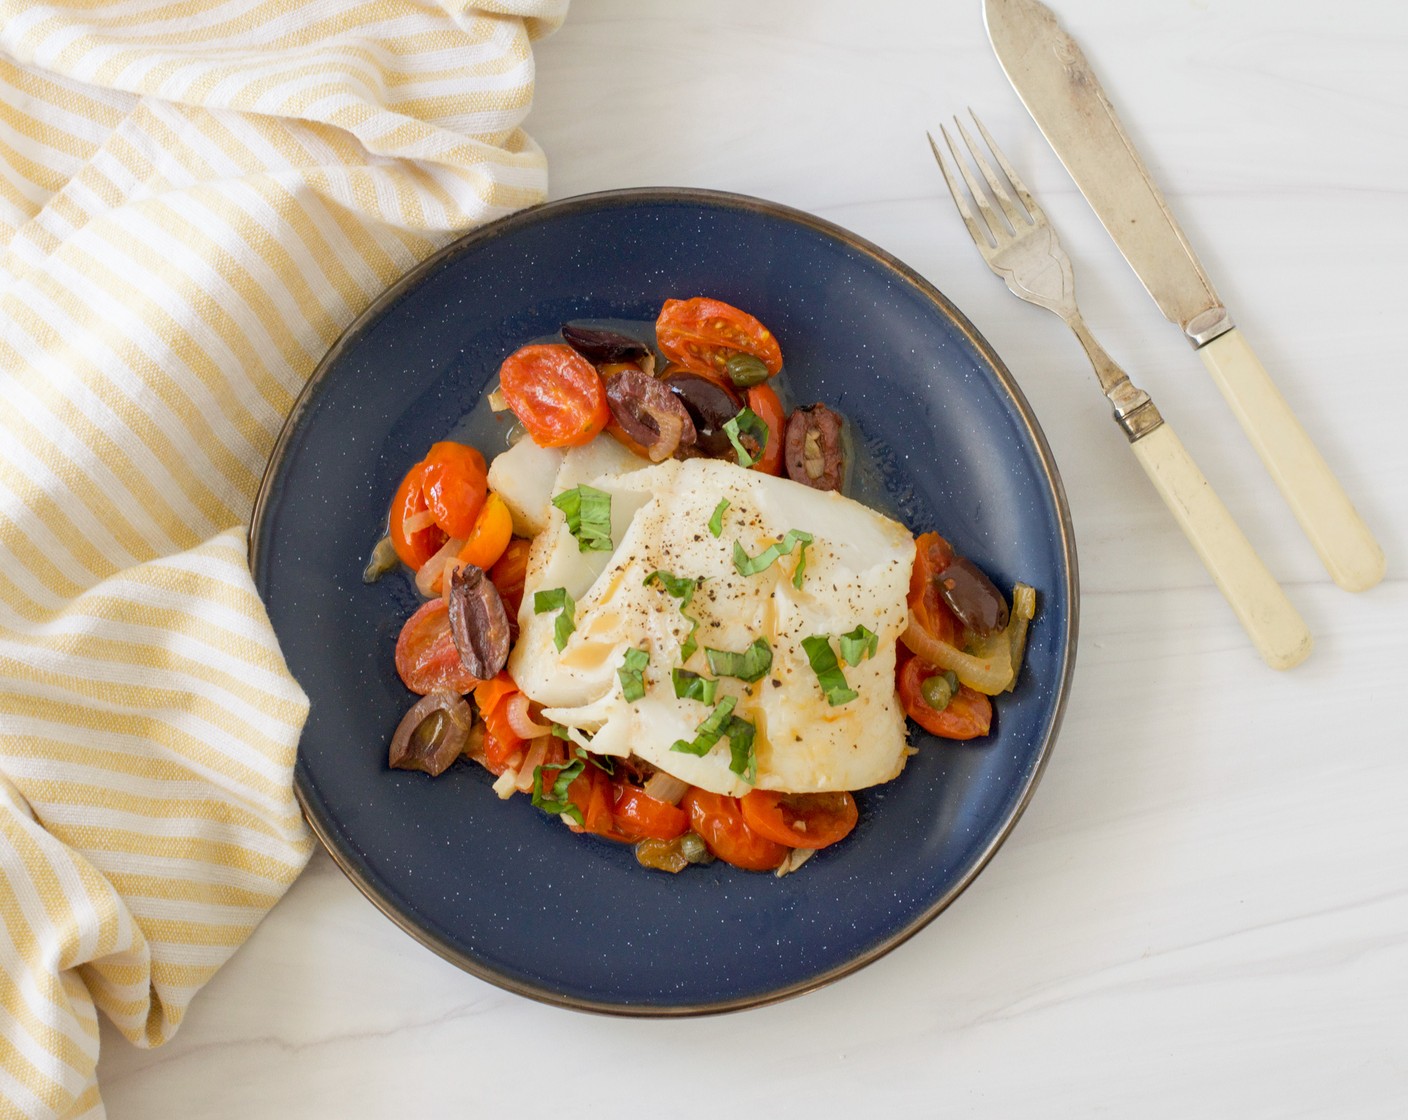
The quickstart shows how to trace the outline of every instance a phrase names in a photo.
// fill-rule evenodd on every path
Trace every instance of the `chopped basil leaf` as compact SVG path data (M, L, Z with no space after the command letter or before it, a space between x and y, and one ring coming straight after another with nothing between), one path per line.
M590 763L609 775L614 775L614 762L611 757L588 752L583 748L579 746L573 751L576 757Z
M739 413L723 425L723 430L728 437L737 455L738 465L746 469L762 458L765 452L770 434L766 422L749 408L744 407ZM756 457L750 454L740 441L740 433L750 434L758 444Z
M733 772L741 776L750 784L756 784L757 768L756 755L754 751L755 725L737 716L731 716L727 726L726 733L729 739L731 756L729 768Z
M649 662L649 654L643 650L633 648L626 650L622 666L617 672L622 685L624 699L630 704L644 697L645 693L643 670Z
M847 664L853 666L859 664L864 658L876 656L878 647L878 635L860 623L852 632L840 636L839 641L841 659Z
M677 667L672 670L672 678L676 697L683 699L694 699L706 705L713 705L718 681L704 677L697 673Z
M681 615L692 624L685 641L681 647L681 661L686 663L698 648L695 634L700 624L697 618L687 613L687 609L697 588L704 580L704 576L696 579L676 576L662 570L656 570L648 575L643 582L647 587L653 582L659 583L670 596L680 600L679 610Z
M672 750L697 756L702 756L708 753L725 733L734 708L737 702L736 697L725 697L703 721L696 727L696 735L693 741L677 740L672 745Z
M811 533L791 528L780 542L773 544L755 557L750 557L739 541L734 541L733 556L734 564L740 574L746 576L757 574L767 569L782 556L790 554L795 547L799 549L798 561L793 574L792 582L796 588L801 589L806 563L806 547L814 541Z
M553 723L550 728L551 734L558 738L566 741L570 741L570 737L566 726L558 723Z
M705 651L710 670L717 676L727 676L737 678L750 683L758 680L768 672L773 660L771 648L766 638L758 637L749 648L741 653L714 649L706 647Z
M611 551L613 544L611 537L611 495L586 485L580 485L557 495L551 503L564 512L569 531L578 541L579 551Z
M567 791L573 780L583 772L586 764L580 759L573 762L543 764L535 768L533 777L532 804L547 813L564 817L580 827L583 823L582 812L569 800ZM545 771L557 771L550 790L544 791Z
M722 519L726 510L730 505L729 499L721 499L713 512L708 523L708 527L711 533L716 538L720 538L722 531Z
M558 651L562 651L575 628L575 602L563 587L534 592L534 610L536 615L557 610L562 611L555 623L554 634L554 642Z
M821 688L831 706L839 706L856 698L858 693L848 686L831 645L830 637L826 635L817 635L803 639L802 645Z

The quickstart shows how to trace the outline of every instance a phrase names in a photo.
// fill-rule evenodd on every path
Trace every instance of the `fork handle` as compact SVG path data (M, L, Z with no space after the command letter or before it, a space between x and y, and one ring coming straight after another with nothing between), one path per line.
M1306 625L1167 422L1162 423L1130 444L1143 468L1236 615L1262 658L1274 669L1289 669L1304 660L1311 650L1312 639Z
M1363 591L1377 584L1385 573L1384 552L1241 333L1234 327L1197 350L1243 429L1335 582L1349 591Z

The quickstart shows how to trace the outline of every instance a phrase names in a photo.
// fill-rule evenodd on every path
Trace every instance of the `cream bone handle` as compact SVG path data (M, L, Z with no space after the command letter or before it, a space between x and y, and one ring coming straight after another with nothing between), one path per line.
M1162 423L1139 436L1131 445L1140 463L1263 658L1274 669L1289 669L1304 660L1311 651L1312 639L1306 625L1167 422Z
M1241 333L1234 327L1200 347L1198 352L1236 417L1336 584L1350 591L1363 591L1378 583L1386 570L1384 552Z

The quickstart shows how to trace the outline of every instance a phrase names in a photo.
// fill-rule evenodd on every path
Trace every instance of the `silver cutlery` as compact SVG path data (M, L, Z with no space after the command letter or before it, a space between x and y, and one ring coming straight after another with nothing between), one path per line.
M1313 645L1306 625L1146 392L1136 387L1092 335L1077 308L1071 263L1044 213L976 116L974 122L1003 174L996 173L960 121L954 123L999 209L995 209L947 130L941 130L967 191L959 184L933 137L928 138L960 215L985 261L1018 297L1058 314L1077 336L1092 363L1102 388L1141 465L1265 661L1274 668L1287 669L1303 661Z
M984 17L994 50L1013 87L1117 245L1163 313L1180 327L1197 351L1333 579L1346 590L1361 591L1377 584L1386 570L1383 551L1273 381L1231 319L1125 131L1078 45L1059 25L1054 14L1037 0L984 0Z

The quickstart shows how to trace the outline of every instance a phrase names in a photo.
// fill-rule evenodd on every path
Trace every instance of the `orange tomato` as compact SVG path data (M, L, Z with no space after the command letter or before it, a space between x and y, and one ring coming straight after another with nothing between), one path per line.
M412 467L403 478L394 496L389 516L388 531L394 548L401 561L413 570L417 570L443 546L448 537L436 524L432 523L407 534L405 526L408 519L427 513L429 508L424 493L424 471L425 463L421 462Z
M448 538L464 538L472 531L486 500L487 492L487 470L483 456L472 447L451 440L434 443L422 464L424 497L437 525Z
M719 300L698 297L687 300L666 300L656 321L656 342L666 357L690 370L714 376L725 375L728 358L740 353L750 354L760 359L773 376L782 368L782 355L775 337L753 316Z
M529 539L515 537L510 539L499 559L489 571L489 576L499 593L511 624L516 620L523 597L527 563L532 543Z
M903 661L899 670L897 686L902 705L907 715L927 731L939 737L956 740L968 740L988 734L991 728L992 706L989 697L965 685L961 686L943 710L936 710L925 701L922 692L923 682L940 671L915 655Z
M403 625L395 649L395 665L402 680L411 691L423 695L440 688L464 694L480 683L464 665L450 631L447 606L443 599L436 598L424 603Z
M497 493L490 493L457 555L460 562L474 565L488 572L504 553L512 537L512 520L508 509L502 498Z
M592 364L566 344L533 344L519 349L505 359L499 371L501 391L508 406L538 445L544 447L566 447L586 444L603 429L611 418L603 381Z
M767 474L782 475L786 422L786 417L777 394L768 384L764 383L747 388L747 407L762 419L768 428L767 442L762 455L750 468Z
M953 562L954 553L947 541L936 532L926 532L916 539L916 558L912 572L908 603L917 623L936 639L951 645L957 645L962 628L957 618L940 596L936 582L936 576Z
M731 865L750 870L771 870L776 868L787 854L787 847L758 834L745 822L738 798L712 793L692 786L682 799L680 807L688 813L692 829L701 837L712 854Z
M753 790L740 800L744 820L755 833L788 847L819 849L833 844L847 836L854 828L858 819L858 809L854 799L849 792L835 792L804 794L785 794L777 791Z

